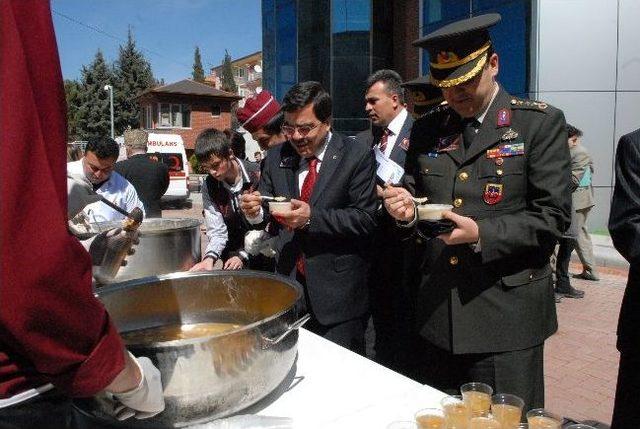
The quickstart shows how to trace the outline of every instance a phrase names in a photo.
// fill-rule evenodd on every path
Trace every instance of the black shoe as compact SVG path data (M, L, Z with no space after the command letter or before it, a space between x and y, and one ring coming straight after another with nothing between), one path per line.
M569 298L580 299L584 297L585 293L583 290L579 290L571 286L569 286L565 288L556 288L556 295L561 295L562 297Z
M600 279L599 277L588 271L583 271L583 272L579 274L575 274L571 277L575 278L592 281L599 281Z

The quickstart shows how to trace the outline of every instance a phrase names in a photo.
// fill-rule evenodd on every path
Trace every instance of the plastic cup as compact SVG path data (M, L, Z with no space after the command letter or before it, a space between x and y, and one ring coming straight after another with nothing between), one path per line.
M531 409L526 415L529 426L529 429L561 429L562 422L562 418L544 409Z
M522 418L522 413L524 405L524 401L518 396L509 394L497 394L492 397L491 413L495 419L499 421L502 425L503 429L512 429L517 428L517 426L520 422Z
M386 427L386 429L418 429L418 428L417 424L413 421L396 421L389 423Z
M453 210L453 206L448 204L418 204L417 207L418 220L437 221L442 219L442 215L443 211Z
M269 204L269 210L271 214L285 213L291 211L292 209L291 203L290 201L284 202L273 201L269 201L268 206Z
M419 410L414 417L417 425L419 429L445 429L445 419L444 414L442 410L438 408L427 408Z
M491 406L491 396L493 392L493 388L485 383L476 382L472 382L461 385L460 389L464 401L471 412L472 417L484 417L488 416Z
M441 404L445 418L445 425L446 429L467 429L471 414L461 395L451 395L453 396L448 396L442 399Z
M469 422L468 429L504 429L499 421L492 417L472 417Z

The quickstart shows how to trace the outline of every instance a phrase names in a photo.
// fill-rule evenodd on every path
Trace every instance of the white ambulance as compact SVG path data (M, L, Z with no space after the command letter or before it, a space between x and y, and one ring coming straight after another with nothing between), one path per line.
M183 141L181 136L176 134L148 133L147 155L151 157L157 156L159 160L169 167L170 183L168 188L161 201L179 201L186 200L189 196L188 181L189 183L189 166Z

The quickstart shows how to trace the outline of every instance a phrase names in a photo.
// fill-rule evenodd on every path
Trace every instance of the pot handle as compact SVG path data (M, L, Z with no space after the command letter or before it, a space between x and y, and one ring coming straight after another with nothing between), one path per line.
M306 314L287 327L285 331L277 337L273 338L269 338L265 336L262 337L265 343L263 348L267 348L275 345L279 343L291 333L301 327L311 318L311 314Z

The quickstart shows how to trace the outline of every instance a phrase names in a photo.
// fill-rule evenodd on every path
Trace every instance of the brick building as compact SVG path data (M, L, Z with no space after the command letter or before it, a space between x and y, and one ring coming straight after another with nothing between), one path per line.
M238 88L238 94L244 98L239 102L242 107L245 98L249 98L257 92L257 89L262 87L262 52L258 51L253 53L231 61L234 80ZM210 75L205 77L205 81L216 88L221 88L221 81L223 70L223 64L211 68Z
M204 129L213 128L221 130L231 127L232 106L239 101L242 97L216 89L209 85L186 79L181 81L148 90L137 97L140 105L142 127L148 131L175 134L180 134L183 140L189 157L193 152L196 138Z

